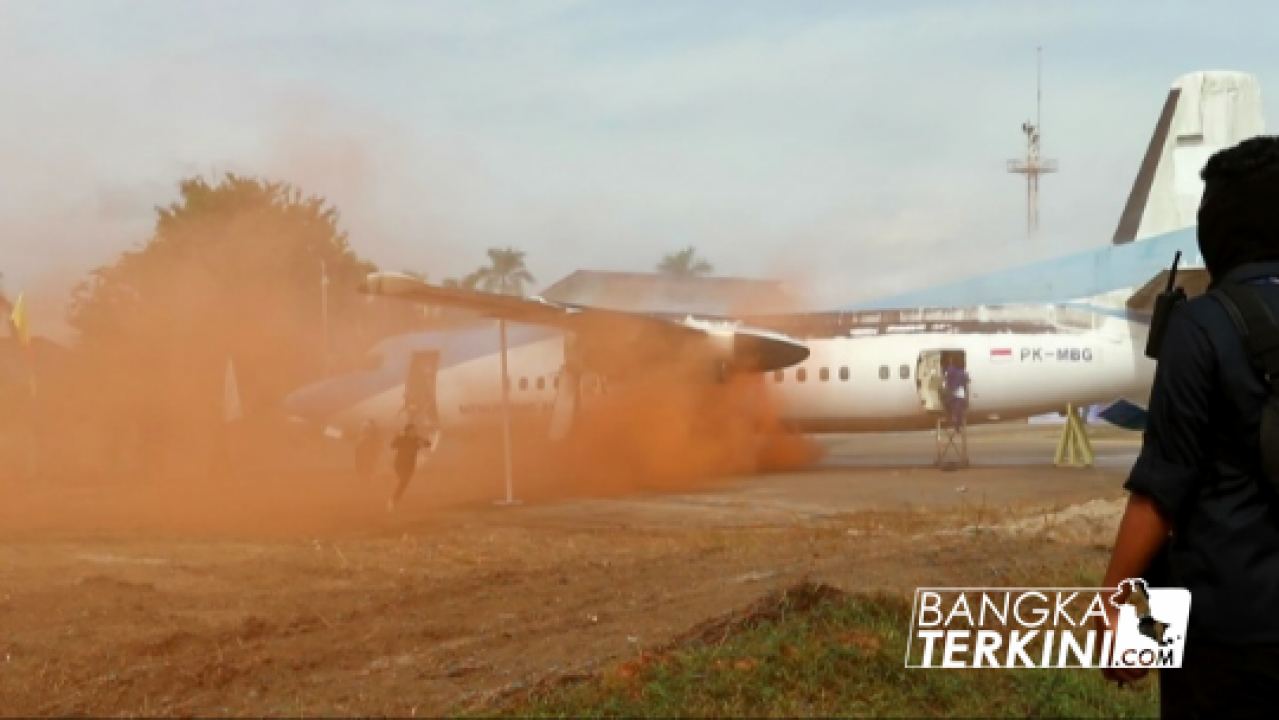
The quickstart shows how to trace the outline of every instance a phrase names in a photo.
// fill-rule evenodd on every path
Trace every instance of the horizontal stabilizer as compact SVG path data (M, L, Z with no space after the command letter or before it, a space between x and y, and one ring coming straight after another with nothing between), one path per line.
M1138 312L1153 313L1157 297L1167 289L1169 272L1166 268L1131 295L1126 304L1129 309ZM1194 298L1206 292L1211 282L1211 277L1205 268L1184 268L1178 270L1174 285L1183 289L1188 298Z
M1132 431L1144 431L1147 424L1148 414L1145 409L1124 399L1120 399L1099 413L1100 418L1119 428Z

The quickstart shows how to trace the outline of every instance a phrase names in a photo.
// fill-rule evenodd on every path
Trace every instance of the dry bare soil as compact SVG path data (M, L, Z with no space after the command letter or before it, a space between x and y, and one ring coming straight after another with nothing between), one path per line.
M96 477L0 481L0 712L6 716L441 715L484 702L558 673L589 671L663 644L691 626L806 577L850 591L890 589L909 593L919 585L998 585L1000 577L1071 564L1093 565L1106 553L1117 517L1120 476L1091 470L998 469L945 473L929 470L849 470L821 475L832 483L875 485L898 501L811 513L758 499L733 505L737 484L727 483L679 498L545 499L510 508L491 505L501 485L440 473L415 485L405 505L392 515L384 507L389 479L368 487L342 473L317 470L259 473L211 482ZM1049 503L1024 500L1027 483L1056 489ZM921 491L953 493L947 503L912 503ZM782 476L748 483L789 482Z

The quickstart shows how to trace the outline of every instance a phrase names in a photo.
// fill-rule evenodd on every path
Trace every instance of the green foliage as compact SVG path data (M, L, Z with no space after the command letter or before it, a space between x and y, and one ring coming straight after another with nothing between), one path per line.
M541 717L1155 717L1158 713L1156 684L1148 680L1134 690L1120 691L1103 680L1100 671L1084 669L908 669L903 666L911 612L908 600L883 595L846 597L804 612L785 613L779 621L759 623L731 636L724 643L703 643L646 660L633 661L587 681L542 692L500 712L503 716Z
M144 245L93 271L74 293L67 320L79 331L84 352L118 373L145 379L127 390L131 398L204 382L206 400L216 399L223 366L234 357L243 393L256 396L245 403L271 405L299 384L319 374L325 359L325 302L321 279L327 275L328 345L332 362L341 364L345 352L360 352L367 301L355 289L373 266L354 255L334 207L287 184L228 174L217 185L197 177L179 183L180 199L159 211L153 235Z
M698 257L693 246L664 256L657 266L657 272L664 275L683 278L698 277L708 275L713 272L713 267L706 259Z
M525 294L526 285L535 282L534 278L527 269L525 263L525 252L510 248L502 249L488 249L489 264L477 270L458 281L456 286L468 289L477 289L487 292L521 296Z

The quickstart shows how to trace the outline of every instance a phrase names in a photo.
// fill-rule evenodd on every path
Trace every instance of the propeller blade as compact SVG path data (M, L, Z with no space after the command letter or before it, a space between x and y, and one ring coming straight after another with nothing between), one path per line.
M577 373L564 369L559 375L559 385L552 409L550 427L550 436L552 440L561 440L566 437L571 428L576 410L580 381Z

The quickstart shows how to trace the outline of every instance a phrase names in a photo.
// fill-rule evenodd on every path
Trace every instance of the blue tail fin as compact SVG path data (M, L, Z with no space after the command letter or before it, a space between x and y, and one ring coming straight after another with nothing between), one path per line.
M1147 424L1148 413L1145 409L1124 399L1120 399L1099 413L1100 418L1122 429L1133 431L1144 431Z

